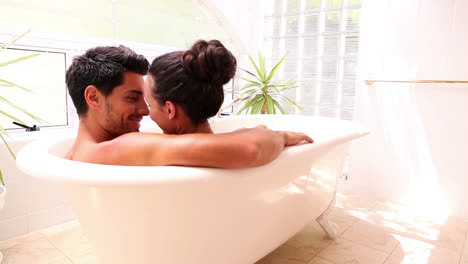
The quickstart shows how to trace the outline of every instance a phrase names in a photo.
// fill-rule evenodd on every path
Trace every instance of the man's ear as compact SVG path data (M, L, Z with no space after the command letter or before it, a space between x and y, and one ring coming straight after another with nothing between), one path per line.
M165 104L165 110L168 116L168 119L171 120L175 119L177 115L177 108L176 104L171 101L166 101Z
M101 94L99 90L94 85L90 85L88 86L87 86L84 92L84 97L89 107L96 109L99 109L102 103Z

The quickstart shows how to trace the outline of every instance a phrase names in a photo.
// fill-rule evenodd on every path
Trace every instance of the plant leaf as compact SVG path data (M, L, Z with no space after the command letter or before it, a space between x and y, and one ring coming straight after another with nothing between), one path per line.
M255 62L251 56L249 56L249 58L256 71L258 75L257 77L256 75L256 78L263 82L262 73L260 69Z
M280 94L280 92L276 86L274 85L269 86L274 90L275 93Z
M260 70L261 73L259 74L261 78L262 82L266 82L266 73L265 60L261 53L259 52L258 56L259 60L259 64Z
M276 114L276 108L275 103L277 103L275 99L272 97L271 96L271 101L273 108L273 114Z
M17 159L16 158L15 154L14 154L6 140L4 138L2 134L0 134L0 137L4 143L11 155L12 155L13 159Z
M242 79L253 84L255 84L259 86L261 85L261 83L248 79L242 77L241 79Z
M283 99L289 104L297 108L302 111L304 111L304 109L300 106L294 102L290 99L285 96L283 96Z
M280 102L279 104L276 100L272 101L274 102L275 106L279 109L282 114L287 114L287 113L284 109L280 104Z
M3 79L0 79L0 83L1 82L8 84L9 85L0 85L3 86L11 86L16 87L21 89L32 93L32 91L26 88L13 83Z
M239 115L240 114L245 110L246 110L252 106L252 104L254 104L259 98L260 100L260 94L256 95L254 98L250 99L247 99L244 104L238 112L237 114Z
M37 53L35 54L34 54L23 57L13 60L1 63L0 62L0 67L3 66L5 66L15 63L25 60L41 55L41 53Z
M240 115L243 111L247 109L247 108L246 104L248 103L244 103L244 105L240 108L242 109L238 110L237 115Z
M289 79L278 82L277 84L284 84L292 82L295 82L292 77L290 78Z
M1 170L0 171L0 181L2 185L5 185L3 177Z
M276 72L284 61L287 56L287 54L285 54L282 58L274 67L271 71L267 78L266 77L266 82L270 81L275 74Z
M273 99L270 95L266 95L266 100L268 111L269 114L273 114L275 113L275 109L273 101Z
M9 135L6 130L5 130L1 124L0 125L0 132L7 136L9 136Z
M240 68L242 70L251 75L261 82L262 80L259 78L260 77L251 72L247 70Z
M248 90L243 92L243 94L246 94L251 95L259 91L256 89L250 89Z
M284 90L294 89L302 86L298 85L294 85L296 86L291 86L285 87L280 89L280 91L286 91Z
M240 69L251 75L255 77L257 77L255 74L245 69L239 67L239 69Z
M32 29L30 29L24 33L16 38L15 38L9 42L6 43L0 46L0 52L1 52L9 47L25 36L27 34L30 32L31 32Z
M44 124L44 123L47 124L47 121L44 120L30 113L24 109L12 103L6 99L4 97L0 96L0 101L2 101L11 106L19 110L32 118L37 121Z
M253 105L252 106L251 110L251 114L256 114L260 113L262 107L264 103L264 100L260 100L258 101Z
M296 85L296 82L284 82L282 83L276 83L275 85L279 87L286 87Z
M2 114L10 118L11 119L12 119L20 123L25 125L25 123L19 119L1 110L0 109L0 114Z
M263 99L262 95L261 94L257 94L259 95L256 95L255 101L253 103L250 107L250 113L252 114L254 110L254 107L258 107L258 105L262 103Z
M240 90L244 90L255 86L259 86L257 84L251 83L249 84L248 84L244 86L241 88L240 89Z

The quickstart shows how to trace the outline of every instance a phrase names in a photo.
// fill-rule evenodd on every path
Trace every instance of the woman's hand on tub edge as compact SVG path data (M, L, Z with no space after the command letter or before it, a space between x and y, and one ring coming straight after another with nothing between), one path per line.
M285 147L289 146L296 145L302 142L313 142L312 138L303 133L288 131L277 131L269 129L264 125L260 125L250 129L238 130L232 133L227 133L233 136L240 136L242 142L245 143L250 142L242 147L243 150L250 149L242 155L245 155L248 165L244 167L251 167L260 166L268 163L277 158L281 153Z
M277 131L275 132L283 134L284 140L284 146L289 146L296 145L302 143L312 143L314 142L312 138L305 134L300 132L284 131ZM255 128L260 129L267 129L269 130L267 126L262 124L255 127ZM244 131L249 129L247 128L240 128L234 131L235 132L239 132Z
M312 138L305 134L300 132L284 131L275 131L283 134L284 140L284 146L289 146L296 145L302 143L312 143L314 142ZM262 124L263 125L259 125L255 128L268 129L268 127L267 126Z
M307 142L312 143L314 142L312 138L305 134L300 132L282 131L277 131L284 134L285 146L289 146L296 145L302 142Z

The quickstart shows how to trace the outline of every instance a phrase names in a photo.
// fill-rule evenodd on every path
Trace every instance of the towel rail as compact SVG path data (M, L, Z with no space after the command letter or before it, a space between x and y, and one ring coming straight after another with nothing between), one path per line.
M468 83L468 81L447 80L408 80L404 81L390 80L365 80L366 85L373 85L374 82L379 82L398 83Z

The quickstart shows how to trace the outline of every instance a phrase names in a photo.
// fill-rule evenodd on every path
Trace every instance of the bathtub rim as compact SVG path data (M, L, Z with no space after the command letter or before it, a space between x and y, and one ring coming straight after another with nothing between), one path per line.
M203 182L219 176L220 172L226 177L234 177L238 178L261 167L236 169L226 169L199 167L171 166L140 166L106 165L68 160L49 153L49 149L54 145L64 141L72 140L75 136L63 136L58 138L37 140L27 144L18 152L16 163L18 168L25 173L39 179L61 183L100 186L146 186L150 184L176 184L180 182ZM272 162L260 167L277 166L284 157L314 151L320 151L335 145L340 145L368 134L368 130L354 122L335 119L309 116L305 118L333 120L339 122L348 122L353 129L342 135L328 140L288 147ZM247 119L264 118L275 118L275 114L268 117L252 115ZM236 116L234 117L222 117L226 120L247 118L245 116ZM85 173L90 171L94 173Z

